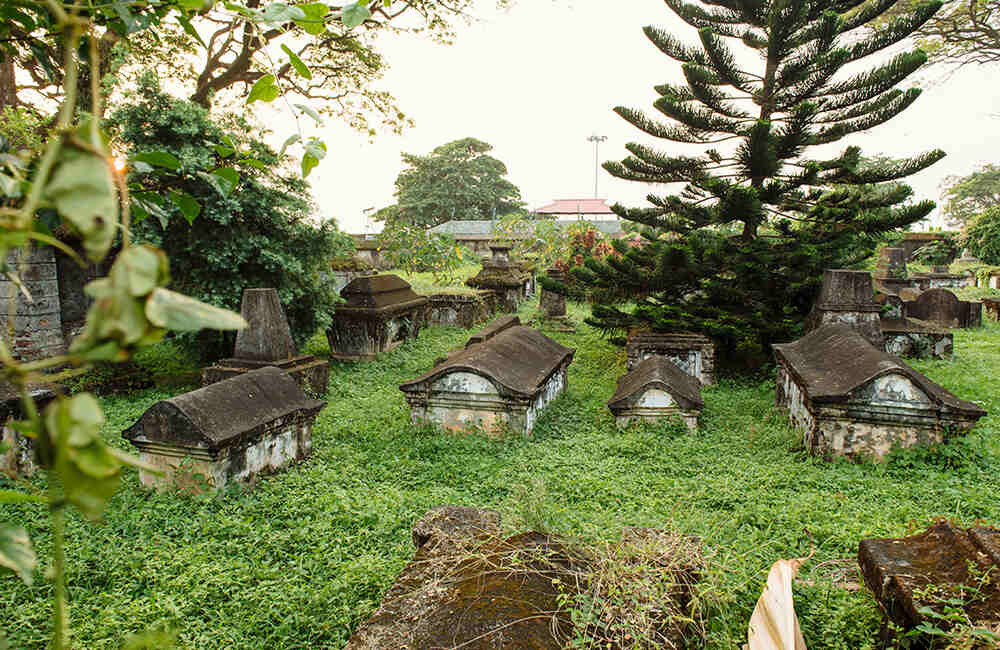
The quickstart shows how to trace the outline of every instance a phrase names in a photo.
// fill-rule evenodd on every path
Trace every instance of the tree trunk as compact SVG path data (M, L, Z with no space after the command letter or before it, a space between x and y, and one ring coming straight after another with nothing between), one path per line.
M14 62L13 58L0 51L0 109L7 106L18 106L17 91Z

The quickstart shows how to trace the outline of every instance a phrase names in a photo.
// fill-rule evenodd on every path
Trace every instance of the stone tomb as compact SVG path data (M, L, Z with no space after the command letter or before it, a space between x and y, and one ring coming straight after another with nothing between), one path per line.
M1000 320L1000 299L996 298L982 298L983 308L986 314L991 320L996 321Z
M839 269L829 269L824 272L820 294L806 320L805 329L807 333L829 324L841 324L846 325L860 332L873 346L882 347L883 337L880 322L881 306L876 302L871 276L868 272Z
M147 487L171 484L181 487L200 487L199 474L211 488L219 489L232 482L249 482L262 473L275 472L312 454L312 422L327 403L309 398L289 375L275 367L265 366L155 404L146 411L138 422L121 434L136 447L142 460L164 474L158 476L146 470L139 470L140 482Z
M888 247L881 249L875 272L875 284L881 289L890 293L897 293L902 288L914 286L913 281L907 278L907 252L904 248Z
M981 326L982 316L982 303L976 302L961 301L949 289L938 288L924 291L915 300L903 302L905 316L930 322L940 327L949 328L972 328Z
M953 333L932 323L914 318L890 318L883 316L881 323L884 340L884 350L888 353L903 358L931 358L950 361L953 355Z
M803 431L805 446L811 454L828 458L843 456L851 458L871 457L882 459L893 449L940 443L973 427L986 412L976 405L959 399L945 389L904 364L901 360L873 346L857 331L843 325L828 325L814 331L794 343L773 345L778 368L775 403L787 410L791 423Z
M567 387L567 369L573 358L575 350L563 346L530 327L522 326L517 316L499 319L469 340L465 348L453 353L429 372L400 386L410 407L412 422L433 422L450 431L460 431L475 427L491 432L498 432L505 428L525 434L530 433L540 412Z
M942 600L956 598L964 591L967 595L959 607L972 625L993 628L994 632L1000 633L1000 582L996 579L1000 568L1000 531L995 528L975 527L963 530L946 521L939 521L919 535L896 539L888 538L864 539L859 543L858 561L864 581L889 622L901 628L900 636L925 622L940 627L940 620L925 615L921 610L927 606L943 616ZM889 625L883 625L883 635L891 634ZM994 647L985 645L975 647Z
M244 289L240 313L249 325L238 331L233 356L203 370L201 382L204 386L266 366L275 366L285 371L304 389L315 395L321 395L327 391L330 370L329 363L313 356L297 354L292 338L289 325L284 313L276 290L272 288Z
M31 476L37 471L33 440L16 431L11 425L12 421L25 419L24 413L20 397L11 384L5 381L0 381L0 421L2 421L2 432L0 432L0 442L8 446L7 450L0 453L0 472L24 477ZM57 396L51 388L44 386L29 387L29 391L40 412Z
M346 303L338 306L327 334L332 358L344 361L364 361L376 359L378 355L391 350L408 340L416 339L424 321L428 299L415 293L407 282L395 275L383 275L355 278L340 292Z
M512 263L509 256L511 245L503 243L491 243L490 247L492 254L491 258L484 260L482 268L478 274L466 281L466 285L478 289L491 290L496 296L497 308L506 312L517 311L519 304L532 293L533 281L532 273L522 269L521 265Z
M662 356L670 360L683 371L698 379L703 386L712 385L714 381L714 343L708 338L697 333L683 332L663 333L641 328L635 328L629 334L626 345L626 368L629 372L646 359L655 356Z
M429 326L446 326L470 329L478 323L484 321L493 313L494 292L486 290L474 290L469 293L440 293L429 295L426 321Z
M616 393L607 404L620 428L641 420L653 422L668 419L679 419L692 431L697 430L698 418L704 406L701 394L701 384L696 378L683 371L667 358L660 356L653 356L641 362L632 370L618 380Z

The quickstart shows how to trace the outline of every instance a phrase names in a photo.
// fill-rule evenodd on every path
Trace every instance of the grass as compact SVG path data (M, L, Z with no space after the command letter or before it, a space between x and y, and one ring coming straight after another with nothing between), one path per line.
M69 588L75 648L119 648L128 635L150 627L173 629L183 648L339 648L374 608L413 553L409 527L430 507L446 503L496 508L511 531L533 524L588 540L618 541L624 527L656 527L699 536L712 562L700 593L707 634L694 647L737 648L746 640L746 626L772 562L815 552L795 588L796 606L809 648L874 648L881 615L868 593L844 590L838 577L854 563L859 539L870 536L901 536L924 529L935 517L950 517L964 524L1000 521L1000 435L994 378L1000 370L1000 327L991 322L978 331L956 331L954 362L922 361L914 365L963 398L980 402L990 413L969 436L932 450L897 454L884 464L825 463L804 454L800 437L773 406L773 381L722 380L704 393L706 408L698 434L689 436L670 426L617 431L605 404L623 370L623 354L588 327L550 336L577 349L567 392L542 414L532 437L495 440L477 436L454 436L411 425L398 384L425 371L437 356L468 339L468 330L429 327L416 340L369 364L333 364L327 407L316 420L313 457L288 471L266 478L251 490L231 489L213 497L191 498L173 492L149 493L139 488L135 472L128 470L101 526L90 526L74 515L68 524ZM49 635L51 587L40 569L31 588L8 576L0 580L0 621L13 648L43 648ZM102 399L109 420L103 434L113 445L127 449L119 434L153 404L173 393L152 389ZM51 550L45 514L33 507L4 505L0 519L26 525L44 562ZM325 341L316 336L307 348L323 354ZM570 305L570 315L581 321L586 308ZM524 305L522 320L537 307ZM41 476L30 485L45 487Z
M474 289L466 286L463 280L475 276L481 268L480 263L461 265L446 277L438 276L431 272L412 273L396 269L385 272L397 275L409 282L416 293L426 295L437 293L460 294L464 295L473 293Z

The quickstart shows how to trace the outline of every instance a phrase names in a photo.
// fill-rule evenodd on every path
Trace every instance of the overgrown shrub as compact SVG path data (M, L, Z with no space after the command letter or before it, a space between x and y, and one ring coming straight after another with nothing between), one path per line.
M380 255L392 268L401 269L411 273L431 272L438 283L447 283L454 279L457 270L472 261L479 261L475 254L462 247L450 236L431 232L423 227L396 223L389 223L379 237Z
M1000 205L991 207L974 218L963 232L962 243L969 249L971 253L983 263L991 265L1000 265Z
M136 238L164 249L170 257L173 287L209 304L239 310L243 288L276 287L297 344L328 324L338 298L324 278L332 258L344 255L354 244L332 221L317 222L306 184L282 156L263 143L246 122L233 116L214 121L202 107L163 93L154 74L145 74L127 102L111 116L112 126L130 158L129 181L137 220L132 229ZM204 361L230 353L234 334L206 331L183 337L188 347L196 346ZM201 208L193 207L188 198L195 199Z

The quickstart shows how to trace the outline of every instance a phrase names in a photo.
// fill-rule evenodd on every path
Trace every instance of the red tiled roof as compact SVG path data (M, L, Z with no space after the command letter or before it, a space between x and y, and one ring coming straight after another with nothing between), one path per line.
M567 199L563 200L557 200L534 211L539 214L605 214L610 215L614 214L610 208L603 199Z

